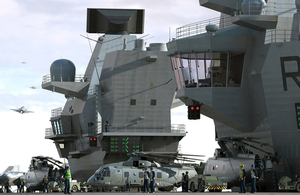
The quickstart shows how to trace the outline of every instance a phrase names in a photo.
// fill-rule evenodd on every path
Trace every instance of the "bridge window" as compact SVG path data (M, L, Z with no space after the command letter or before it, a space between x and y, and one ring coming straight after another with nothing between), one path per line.
M175 74L178 89L184 88L203 87L241 87L243 65L244 57L244 53L240 52L231 52L216 52L196 53L192 53L176 54L171 57L172 67Z
M56 119L58 120L52 120L51 122L54 135L56 135L63 134L62 127L61 119Z

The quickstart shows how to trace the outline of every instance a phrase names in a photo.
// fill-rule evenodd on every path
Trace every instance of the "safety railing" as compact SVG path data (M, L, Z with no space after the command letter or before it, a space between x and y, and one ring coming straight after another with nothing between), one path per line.
M297 31L287 30L269 30L266 32L265 43L265 44L276 43L285 42L289 42L293 39L292 38L297 36Z
M91 78L90 77L86 77L83 75L77 75L73 76L67 75L52 75L48 74L48 75L43 76L42 83L43 84L54 81L57 82L86 82L90 81Z
M265 12L265 15L281 15L289 13L292 14L296 12L296 10L295 3L284 3L268 1Z
M51 136L54 135L52 128L46 128L45 131L45 137Z
M94 86L90 86L88 92L89 95L97 95L98 87L98 85L92 85Z
M176 29L176 39L180 39L204 33L206 32L206 26L210 24L214 24L214 25L218 26L219 29L225 28L234 25L231 23L231 19L230 16L225 16L225 15L222 17L218 17L202 21L189 24L183 26Z
M200 34L205 33L206 33L206 26L210 24L214 24L214 25L218 26L219 29L221 29L235 25L231 23L231 16L227 15L222 15L222 17L218 17L193 23L185 25L176 29L176 39L180 39ZM263 14L268 15L275 15L292 14L296 12L296 8L294 3L283 3L271 2L269 1L266 7L262 12ZM249 8L249 12L250 14L256 10L258 8L255 6L251 6L250 4ZM243 14L241 10L237 10L232 13L234 15L239 14ZM253 9L253 11L250 10Z
M87 126L89 127L85 130L83 130L83 133L86 134L100 134L101 132L101 122L99 122L97 126ZM46 128L45 130L45 134L46 138L47 136L51 136L56 135L53 130L53 128ZM64 134L63 129L62 132L58 135L66 135L70 133Z
M183 124L172 124L171 126L167 126L161 127L162 126L157 127L153 126L135 127L131 126L113 125L112 126L108 125L106 129L105 127L103 130L103 132L107 132L124 133L124 132L127 133L186 133L186 126Z
M51 119L53 117L57 117L61 115L62 111L62 107L58 107L60 108L52 109L51 112Z

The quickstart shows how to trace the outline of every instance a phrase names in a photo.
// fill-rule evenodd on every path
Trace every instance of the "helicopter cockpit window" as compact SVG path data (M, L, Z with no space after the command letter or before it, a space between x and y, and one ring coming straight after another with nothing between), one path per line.
M109 167L105 167L103 170L103 176L106 177L110 177L110 171Z

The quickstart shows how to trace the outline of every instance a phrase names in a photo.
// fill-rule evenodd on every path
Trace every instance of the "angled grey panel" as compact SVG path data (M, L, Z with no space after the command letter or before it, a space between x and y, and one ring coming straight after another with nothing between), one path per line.
M200 5L216 11L230 15L232 14L232 11L237 10L241 10L241 5L243 1L244 0L199 0Z

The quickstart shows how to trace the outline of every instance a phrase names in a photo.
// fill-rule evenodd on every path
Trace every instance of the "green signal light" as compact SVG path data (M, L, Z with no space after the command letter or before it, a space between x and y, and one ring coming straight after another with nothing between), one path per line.
M125 149L126 152L129 152L127 151L129 150Z
M128 143L130 142L126 142L126 146Z
M129 138L126 139L126 140L127 141Z
M126 146L125 144L126 148L128 148L127 144Z

